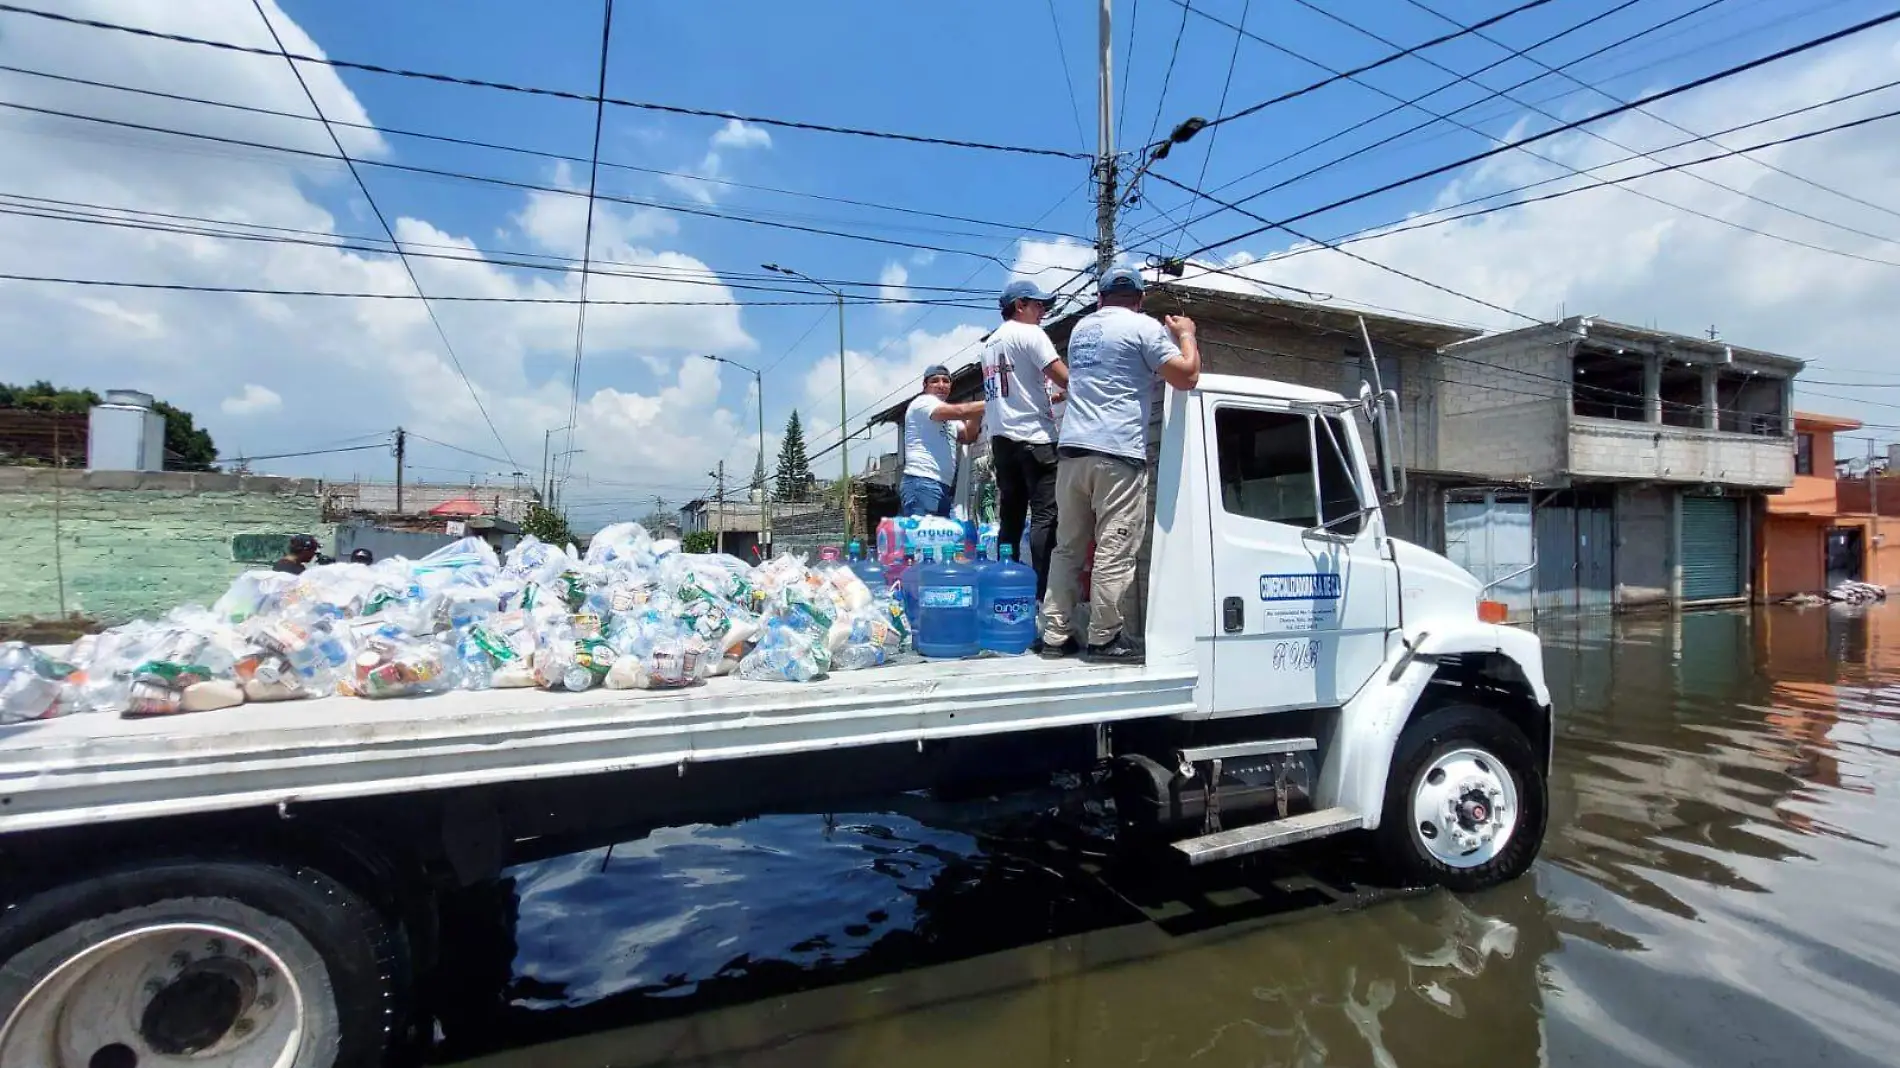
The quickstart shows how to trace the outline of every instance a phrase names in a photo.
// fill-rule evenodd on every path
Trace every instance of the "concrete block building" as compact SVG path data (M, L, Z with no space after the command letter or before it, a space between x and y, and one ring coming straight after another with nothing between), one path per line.
M1528 556L1535 562L1505 599L1520 613L1741 601L1751 595L1752 536L1769 496L1794 482L1793 380L1802 361L1729 343L1585 317L1451 343L1440 352L1438 445L1441 464L1516 488L1449 494L1466 525L1512 532L1504 552L1513 563ZM1475 553L1466 566L1496 574L1500 562Z

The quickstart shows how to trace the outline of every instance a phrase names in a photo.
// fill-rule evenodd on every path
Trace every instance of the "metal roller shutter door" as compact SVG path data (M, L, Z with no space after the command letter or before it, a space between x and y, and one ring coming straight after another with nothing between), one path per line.
M1682 597L1685 602L1742 597L1740 501L1732 498L1684 496L1682 500Z

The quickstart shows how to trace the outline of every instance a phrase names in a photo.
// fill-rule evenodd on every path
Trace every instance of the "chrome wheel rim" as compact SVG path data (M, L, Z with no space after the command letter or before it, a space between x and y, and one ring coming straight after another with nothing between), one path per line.
M1491 861L1507 847L1517 827L1520 811L1516 784L1503 762L1490 752L1474 747L1463 747L1439 756L1421 773L1415 785L1411 808L1412 834L1427 854L1448 867L1463 869L1475 868Z
M104 939L68 957L34 985L0 1027L0 1068L292 1068L305 1038L307 1005L302 987L279 951L257 938L217 924L194 923L151 924Z

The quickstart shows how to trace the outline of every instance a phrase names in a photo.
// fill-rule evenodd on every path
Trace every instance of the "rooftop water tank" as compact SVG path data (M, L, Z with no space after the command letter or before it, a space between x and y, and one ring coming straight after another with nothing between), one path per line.
M154 407L156 401L150 394L132 390L109 390L102 403L92 406L89 420L88 469L114 471L162 471L164 466L165 419Z

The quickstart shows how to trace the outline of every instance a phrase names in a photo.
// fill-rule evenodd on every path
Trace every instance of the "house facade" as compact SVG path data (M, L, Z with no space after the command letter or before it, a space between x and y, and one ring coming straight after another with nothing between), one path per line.
M1842 477L1837 463L1836 434L1861 428L1857 420L1797 412L1795 418L1794 479L1787 491L1768 497L1759 530L1755 585L1759 599L1772 600L1830 589L1846 581L1866 581L1885 586L1900 584L1900 550L1890 545L1882 530L1882 517L1874 511L1881 488L1870 469L1861 477ZM1900 495L1887 508L1900 518Z
M1753 592L1753 536L1769 496L1794 484L1793 380L1803 363L1787 356L1589 317L1571 319L1454 343L1440 351L1438 462L1513 487L1453 493L1446 507L1459 509L1462 526L1484 532L1495 552L1470 552L1464 562L1482 576L1498 577L1510 566L1524 572L1499 591L1516 614L1742 601Z

